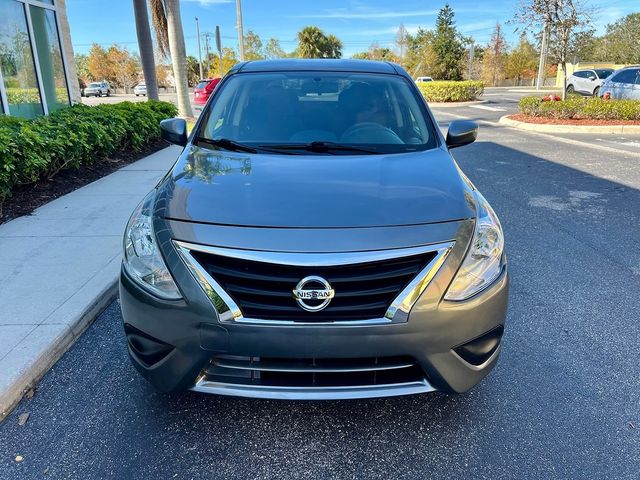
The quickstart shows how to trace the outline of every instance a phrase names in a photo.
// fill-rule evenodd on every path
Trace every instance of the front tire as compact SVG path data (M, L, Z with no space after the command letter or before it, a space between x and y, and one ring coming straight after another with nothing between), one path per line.
M593 92L593 96L596 97L600 96L599 95L600 87L596 87Z

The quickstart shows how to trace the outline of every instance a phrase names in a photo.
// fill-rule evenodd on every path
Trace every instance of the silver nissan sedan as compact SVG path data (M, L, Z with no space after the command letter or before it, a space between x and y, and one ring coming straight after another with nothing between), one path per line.
M184 148L172 169L134 211L125 232L120 294L125 334L131 360L140 373L161 391L186 390L248 397L318 400L393 396L434 391L463 392L477 384L497 365L507 312L508 280L503 231L495 212L454 161L449 150L475 141L478 127L471 121L451 122L445 139L412 79L400 66L391 63L348 60L276 60L238 63L221 82L189 135L184 119L163 120L161 127L163 138Z

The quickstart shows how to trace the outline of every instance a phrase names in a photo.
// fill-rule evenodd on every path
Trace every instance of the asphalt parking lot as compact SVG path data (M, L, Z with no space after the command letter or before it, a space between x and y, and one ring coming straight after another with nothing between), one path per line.
M607 136L606 143L578 135L563 136L562 140L499 126L496 118L514 109L519 95L497 91L485 105L499 111L467 107L435 109L442 128L455 117L473 118L482 122L478 142L454 152L461 167L494 206L505 229L511 276L510 309L501 360L492 374L467 394L452 396L439 394L361 401L327 402L284 402L229 398L189 393L159 395L136 373L127 359L118 303L114 302L41 381L33 398L24 399L0 426L0 478L239 478L506 478L599 478L638 479L640 468L640 364L637 357L640 334L640 148L640 139ZM29 413L27 422L20 426L19 415Z

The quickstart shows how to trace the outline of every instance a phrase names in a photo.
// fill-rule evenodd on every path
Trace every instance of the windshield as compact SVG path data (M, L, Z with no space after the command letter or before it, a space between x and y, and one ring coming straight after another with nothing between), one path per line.
M596 69L595 71L599 79L604 79L610 76L614 71L613 69Z
M204 89L207 85L210 82L206 81L202 81L198 83L195 88L200 89Z
M289 148L289 153L297 147L322 142L334 146L353 146L361 149L341 149L340 154L360 154L367 151L375 153L396 153L434 148L436 144L433 126L424 104L407 81L402 76L355 73L321 72L284 72L280 73L249 73L235 75L225 81L209 109L205 112L198 136L208 140L224 139L255 147L274 147L276 154L278 148Z
M89 87L99 87L102 85L99 83L91 83L90 82Z

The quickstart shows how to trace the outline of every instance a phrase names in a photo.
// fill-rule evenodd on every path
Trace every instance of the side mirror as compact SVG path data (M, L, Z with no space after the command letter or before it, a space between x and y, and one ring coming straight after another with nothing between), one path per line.
M446 138L446 144L449 149L460 147L471 143L476 140L478 132L478 125L476 122L467 120L457 120L451 122L449 125Z
M593 75L591 75L588 77L591 81L595 81L596 79L597 78Z
M184 146L187 144L187 124L185 120L180 118L164 119L160 122L161 134L161 138L175 145Z

